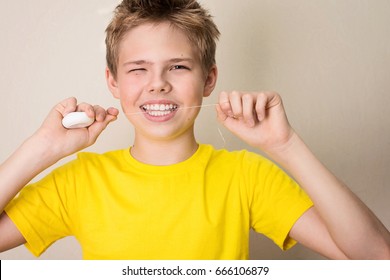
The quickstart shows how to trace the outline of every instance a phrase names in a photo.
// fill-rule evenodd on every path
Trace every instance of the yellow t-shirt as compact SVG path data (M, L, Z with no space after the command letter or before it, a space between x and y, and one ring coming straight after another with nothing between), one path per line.
M313 204L307 195L280 169L268 160L256 154L245 151L231 152L224 150L214 150L210 145L200 145L196 153L184 162L168 166L153 166L141 163L132 158L128 149L109 152L104 154L80 153L77 159L57 169L40 181L24 188L18 197L7 206L6 212L27 240L26 246L35 255L39 255L58 239L71 235L75 236L81 245L84 259L247 259L249 255L248 248L250 228L267 236L283 249L287 249L296 243L287 236L295 221Z

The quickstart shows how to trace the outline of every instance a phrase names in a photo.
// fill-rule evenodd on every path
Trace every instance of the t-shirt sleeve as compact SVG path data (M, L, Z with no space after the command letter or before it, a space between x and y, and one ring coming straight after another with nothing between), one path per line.
M279 167L267 159L264 158L251 166L251 180L250 184L253 188L250 192L251 196L250 203L250 220L251 226L255 231L265 235L272 240L283 250L287 250L296 244L296 241L289 237L289 232L295 223L303 213L314 205L308 196L300 186Z
M74 189L74 177L71 172L73 164L73 161L55 170L38 182L29 185L24 188L15 199L10 202L5 209L5 211L9 217L14 223L26 240L25 246L36 256L41 255L53 242L66 236L72 235L72 231L71 216L76 215L71 210L75 208L70 204L75 200L70 197L75 196Z

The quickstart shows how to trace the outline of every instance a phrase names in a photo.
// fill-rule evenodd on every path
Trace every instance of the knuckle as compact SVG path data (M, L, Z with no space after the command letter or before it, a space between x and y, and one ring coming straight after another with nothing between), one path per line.
M253 99L253 95L249 93L244 93L242 97L243 100L249 102L247 101L252 101Z
M222 110L226 110L230 108L230 104L227 100L227 102L223 102L219 104Z
M241 95L239 91L235 90L231 92L230 95L232 97L237 98L241 96L239 95Z
M60 103L72 104L76 104L77 102L77 101L76 97L69 97L65 99Z
M256 105L261 106L263 106L264 103L266 103L267 99L268 98L266 93L262 92L258 94L256 102Z
M223 91L219 93L219 98L220 100L224 100L228 99L228 92L224 91Z

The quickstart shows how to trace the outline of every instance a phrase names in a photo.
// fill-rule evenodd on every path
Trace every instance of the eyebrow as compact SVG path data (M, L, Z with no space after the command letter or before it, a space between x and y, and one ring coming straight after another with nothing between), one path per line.
M152 63L145 60L138 60L134 61L129 61L124 63L123 66L134 64L137 65L148 64L152 64Z
M152 62L147 60L135 60L133 61L129 61L124 63L123 66L132 65L140 65L147 64L151 65L155 63ZM191 58L173 58L168 60L165 62L172 63L189 62L191 63L195 60Z
M195 60L191 58L174 58L167 61L170 62L176 63L180 62L192 62Z

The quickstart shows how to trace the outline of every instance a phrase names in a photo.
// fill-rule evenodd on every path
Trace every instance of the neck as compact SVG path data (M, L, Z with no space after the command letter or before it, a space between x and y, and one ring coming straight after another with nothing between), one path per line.
M131 155L137 160L146 164L161 166L164 166L178 163L183 161L191 157L195 153L198 148L198 145L193 134L189 135L184 135L180 137L173 140L171 139L165 140L157 139L146 139L142 137L137 137L135 138L133 147L131 149Z

